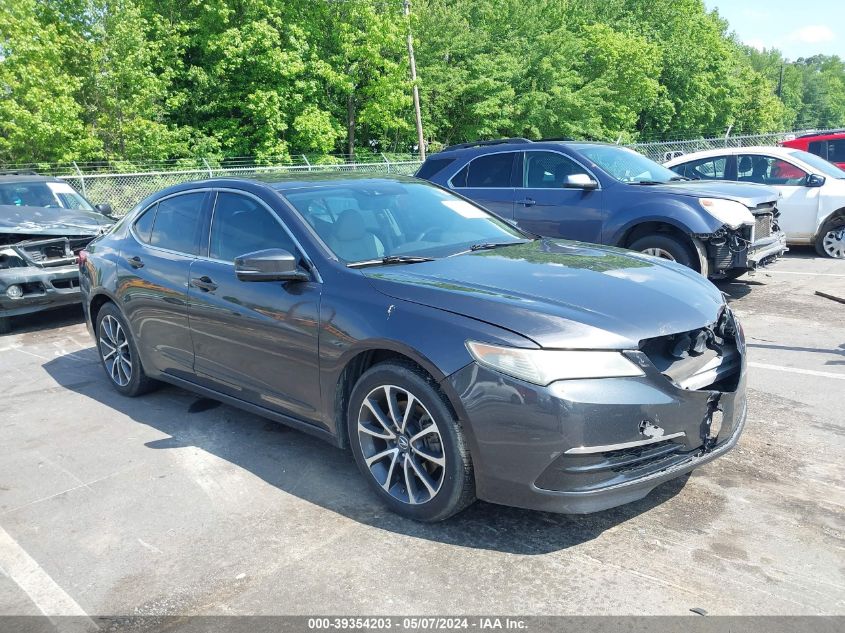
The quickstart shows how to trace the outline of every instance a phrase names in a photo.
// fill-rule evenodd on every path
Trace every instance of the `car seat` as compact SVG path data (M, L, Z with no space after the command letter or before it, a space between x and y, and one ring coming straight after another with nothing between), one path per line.
M384 245L378 237L367 229L364 219L360 212L355 209L348 209L341 212L335 224L333 231L328 240L328 244L335 254L345 261L352 262L379 258L385 255Z

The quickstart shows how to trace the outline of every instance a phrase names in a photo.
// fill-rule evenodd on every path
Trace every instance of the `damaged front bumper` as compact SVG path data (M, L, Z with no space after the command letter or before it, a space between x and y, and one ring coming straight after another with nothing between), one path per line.
M16 268L0 270L0 317L5 317L19 315L81 302L78 265L71 265L47 269L34 267ZM20 295L15 291L13 287L19 289Z
M727 277L768 265L788 251L786 236L780 229L777 222L778 212L773 207L754 213L755 221L753 225L744 225L736 229L724 227L712 234L696 236L704 245L710 278L715 279Z
M541 387L514 379L473 363L447 378L450 390L458 395L465 412L465 424L472 447L478 497L487 501L538 510L567 513L592 513L641 499L661 483L680 476L726 453L736 444L744 426L747 412L744 344L724 347L717 355L713 350L678 361L654 350L651 344L627 354L645 373L638 377L565 380ZM681 334L656 342L671 349Z
M0 318L19 315L80 302L81 298L77 257L78 251L91 241L93 237L29 239L0 247Z

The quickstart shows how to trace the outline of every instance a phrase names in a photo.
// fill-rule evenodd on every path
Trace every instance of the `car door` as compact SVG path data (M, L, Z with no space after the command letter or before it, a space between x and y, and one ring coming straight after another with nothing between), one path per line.
M514 220L524 229L544 236L559 237L590 242L600 242L604 217L602 205L602 193L600 189L564 188L564 180L568 175L582 174L596 181L595 176L569 157L554 151L531 150L524 153L522 173L514 207Z
M777 206L780 212L778 224L790 240L809 240L815 232L819 201L820 187L807 187L808 172L781 158L760 154L737 154L737 180L744 182L751 182L769 185L777 190L781 196Z
M178 194L162 199L142 213L130 228L130 237L122 244L117 286L122 308L136 339L144 366L151 372L164 372L182 376L190 376L193 370L193 346L189 330L187 310L187 291L190 266L199 250L203 228L203 210L209 191L195 191Z
M318 321L321 284L315 279L300 282L242 281L235 275L234 258L248 253L271 248L279 248L301 255L294 239L273 210L258 198L244 192L221 190L216 193L209 230L207 251L191 265L188 295L188 311L194 348L196 379L202 385L249 402L309 421L316 421L319 401L318 350Z
M495 214L508 220L513 219L515 189L513 185L514 174L521 152L510 151L487 154L474 158L449 180L449 186L457 192L471 199Z

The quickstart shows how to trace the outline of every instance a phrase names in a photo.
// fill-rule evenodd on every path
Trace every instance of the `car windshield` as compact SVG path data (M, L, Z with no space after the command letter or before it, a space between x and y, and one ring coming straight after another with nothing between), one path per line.
M573 145L579 152L588 158L617 180L627 183L664 183L672 181L684 180L679 175L631 149L615 146L585 144Z
M474 248L489 248L497 245L523 242L530 238L517 229L469 202L428 184L385 180L349 180L325 185L281 192L342 262L353 263L390 258L422 257L433 258L451 255Z
M26 181L23 182L0 183L0 205L62 208L79 210L94 211L93 207L78 193L69 184L62 182Z
M834 164L818 156L802 150L789 150L788 154L808 164L815 170L822 175L839 179L845 179L845 172Z

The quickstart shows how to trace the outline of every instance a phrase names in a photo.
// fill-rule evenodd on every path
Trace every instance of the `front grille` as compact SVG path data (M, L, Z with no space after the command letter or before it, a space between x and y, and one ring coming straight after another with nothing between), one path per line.
M773 216L769 214L764 214L755 216L755 229L754 234L755 240L767 238L771 236L772 232L772 226Z
M79 287L79 282L78 278L71 278L67 279L53 280L50 282L54 289L73 289Z

